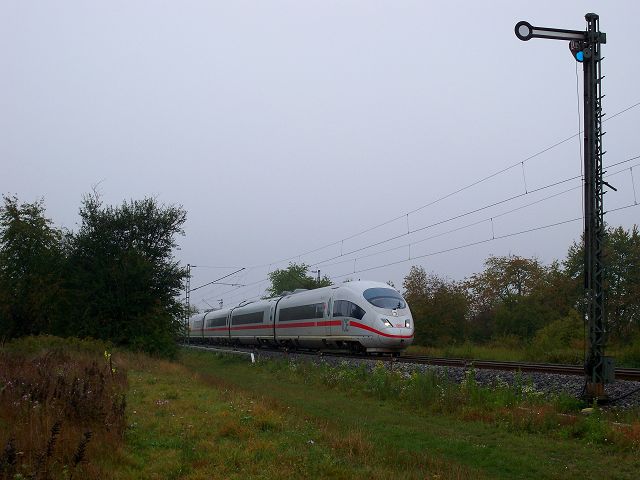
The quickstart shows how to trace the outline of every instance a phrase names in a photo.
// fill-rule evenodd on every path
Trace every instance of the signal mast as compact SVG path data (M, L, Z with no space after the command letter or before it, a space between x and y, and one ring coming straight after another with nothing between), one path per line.
M587 356L585 360L586 394L590 400L603 401L607 399L604 385L614 380L614 358L605 356L606 336L606 325L603 278L604 274L603 254L604 232L605 227L603 202L605 185L615 190L612 186L603 180L602 158L605 153L602 149L602 104L601 45L606 43L606 34L599 31L599 16L594 13L587 13L585 17L588 27L583 31L536 27L524 21L518 22L515 27L515 34L520 40L527 41L533 38L541 38L568 41L570 50L576 60L583 64L584 84L584 247L585 256L584 261L585 298L587 306L587 319L589 326L589 342Z

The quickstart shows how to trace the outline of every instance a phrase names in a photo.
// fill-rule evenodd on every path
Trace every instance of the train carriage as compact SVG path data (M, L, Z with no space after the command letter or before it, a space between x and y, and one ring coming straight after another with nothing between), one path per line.
M213 311L207 312L204 318L203 333L202 338L209 343L225 343L228 339L228 326L230 310L228 309L222 309Z
M335 348L371 352L398 352L411 344L414 333L413 321L409 307L400 294L388 285L379 282L356 281L312 290L301 290L278 297L240 305L230 309L212 311L192 317L189 323L189 335L192 340L213 343L227 343L247 345L275 345L315 349Z
M330 289L326 287L313 290L296 292L283 297L277 302L275 338L277 344L299 346L307 348L319 348L326 346L327 340L330 336L329 315L329 303L331 298Z
M237 344L252 345L263 343L269 343L273 341L273 321L270 315L272 300L265 300L244 305L232 309L229 335L231 343Z

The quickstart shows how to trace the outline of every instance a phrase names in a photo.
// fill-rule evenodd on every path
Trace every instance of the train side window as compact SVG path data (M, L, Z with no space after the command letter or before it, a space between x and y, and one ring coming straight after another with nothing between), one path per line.
M333 306L333 318L345 316L343 314L343 305L344 301L342 300L335 300Z
M323 318L324 312L324 303L316 303L318 304L313 304L290 307L282 308L279 314L279 321L289 321L304 320L318 318Z
M334 301L333 316L334 318L339 317L347 317L354 318L360 320L364 317L365 311L360 307L354 303L349 301L343 300Z
M360 320L364 317L365 313L365 311L360 307L354 303L349 302L347 303L350 303L350 309L349 316L356 319Z
M238 325L259 323L263 323L264 314L263 310L258 312L243 314L233 315L232 320L232 325Z
M223 318L215 318L207 319L206 328L219 327L226 326L226 317L221 317Z

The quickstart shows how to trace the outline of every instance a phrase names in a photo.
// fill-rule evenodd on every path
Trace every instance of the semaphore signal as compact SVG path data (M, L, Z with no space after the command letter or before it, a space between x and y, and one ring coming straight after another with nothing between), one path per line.
M585 295L587 304L587 317L589 325L589 349L585 360L586 392L589 399L606 400L604 385L614 380L614 369L613 358L604 356L606 343L606 324L603 280L604 276L603 250L604 236L604 185L610 186L603 180L602 151L602 102L601 45L606 43L606 34L599 31L599 16L594 13L586 13L587 27L585 31L559 29L533 26L525 21L518 22L515 27L515 34L520 40L527 41L533 38L540 38L569 41L569 48L575 59L583 64L584 82L584 188Z

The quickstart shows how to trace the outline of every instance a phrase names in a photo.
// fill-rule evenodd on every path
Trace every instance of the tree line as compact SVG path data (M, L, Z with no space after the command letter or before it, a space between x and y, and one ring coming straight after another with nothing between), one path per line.
M482 271L460 281L452 280L434 273L428 273L422 266L412 266L404 279L402 293L410 306L415 323L415 344L441 347L468 342L480 344L496 340L519 347L524 343L535 343L540 349L548 351L565 347L581 348L584 343L585 321L584 272L584 249L581 241L571 244L564 260L545 265L535 258L525 258L518 256L491 256L486 260ZM609 340L621 346L640 340L640 234L636 225L628 230L610 227L606 229L604 244L606 307ZM311 289L331 285L331 280L325 276L318 281L308 274L309 265L292 263L287 268L275 270L268 275L272 285L267 289L265 299L299 288Z
M126 201L118 206L105 205L96 193L84 196L79 209L80 224L76 232L57 228L45 214L44 200L21 204L16 197L4 196L0 214L0 341L27 335L44 333L57 335L101 338L131 348L168 356L176 352L176 339L183 334L182 320L186 312L180 296L187 273L173 255L187 215L182 207L160 205L154 198ZM422 267L414 265L404 279L402 292L410 305L415 322L417 344L442 346L469 341L476 343L510 337L520 341L542 341L550 339L565 343L581 339L584 328L583 253L582 242L573 242L564 260L545 265L536 259L516 256L488 257L482 271L458 282L427 271ZM640 233L635 226L628 230L619 227L606 229L604 256L607 267L605 276L606 310L611 341L624 345L640 338ZM332 284L327 275L319 279L307 275L308 265L292 263L288 268L270 272L271 285L265 296L273 296L300 288L315 288Z
M404 295L411 307L416 327L416 343L424 345L440 345L453 342L460 343L465 341L482 342L497 338L511 337L523 341L541 340L552 338L559 342L568 342L573 338L582 338L585 320L584 283L584 255L583 242L575 242L569 247L565 260L543 265L538 259L515 256L491 256L485 261L484 270L461 281L451 280L433 273L427 273L423 267L413 266L403 282ZM640 235L637 227L626 230L621 227L606 229L604 253L605 265L605 302L609 339L622 346L640 338Z
M182 332L182 321L185 311L179 297L187 271L173 257L177 236L184 234L182 227L187 218L183 207L161 205L154 198L126 201L118 206L105 205L97 193L84 196L79 209L80 222L77 232L56 228L45 214L44 200L23 204L14 196L3 196L3 204L0 208L0 340L35 334L101 338L122 346L171 357L176 351L176 339Z

